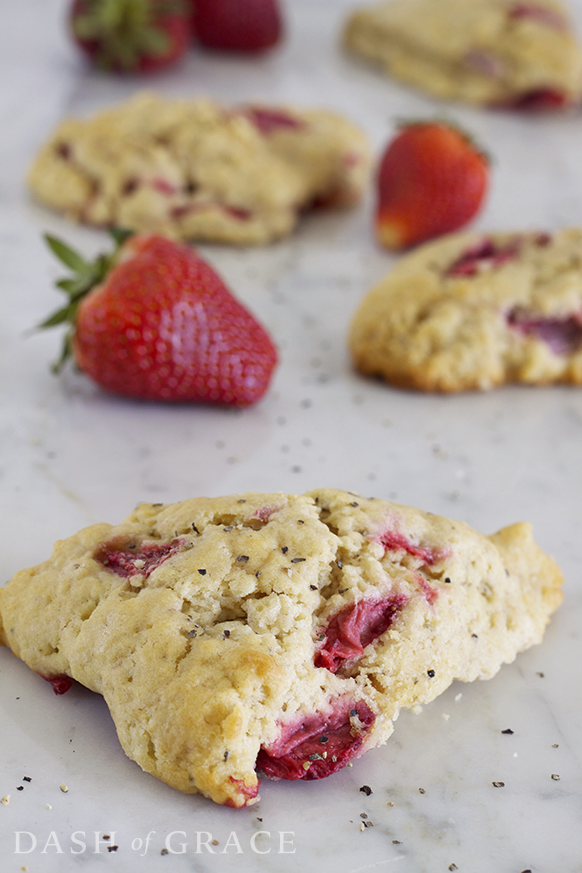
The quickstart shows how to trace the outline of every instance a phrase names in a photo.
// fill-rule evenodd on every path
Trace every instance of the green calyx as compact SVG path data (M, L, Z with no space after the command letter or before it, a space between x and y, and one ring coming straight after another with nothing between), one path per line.
M175 15L186 15L187 8L183 0L84 0L82 10L73 16L72 27L74 34L81 43L93 43L96 47L95 59L99 67L108 70L115 69L130 72L137 69L142 58L162 58L171 48L171 40L167 32L159 25L164 16Z
M88 261L60 240L48 234L44 237L48 245L57 258L72 271L72 275L59 280L55 283L68 297L67 303L52 314L44 321L38 325L36 329L44 329L63 324L69 325L63 341L60 357L53 364L51 368L54 373L59 373L66 361L72 356L72 339L74 335L77 313L80 304L92 289L103 282L105 278L117 261L120 249L128 238L133 235L132 231L111 228L110 233L115 243L112 253L98 255L94 262Z

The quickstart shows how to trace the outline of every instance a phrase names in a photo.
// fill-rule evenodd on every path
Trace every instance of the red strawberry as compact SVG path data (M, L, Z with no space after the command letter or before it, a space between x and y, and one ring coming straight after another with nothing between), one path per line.
M405 248L430 238L459 229L477 213L487 191L489 171L487 159L463 132L443 122L420 122L406 125L389 145L382 158L378 178L378 202L376 218L377 239L385 246L394 249Z
M117 72L150 72L175 63L185 52L191 43L191 9L185 0L74 0L70 16L71 29L76 42L99 68Z
M271 48L281 40L283 27L278 0L194 0L194 32L200 44L210 48L246 52L258 52Z
M69 304L46 320L40 327L49 327L67 322L72 325L66 338L62 356L55 366L57 372L71 353L80 368L108 391L137 398L171 401L196 401L244 407L258 401L267 390L277 359L277 351L266 331L230 293L219 276L192 248L157 235L140 235L133 237L116 232L117 246L112 255L101 255L94 264L89 263L56 239L46 236L51 249L77 275L56 283L69 297Z

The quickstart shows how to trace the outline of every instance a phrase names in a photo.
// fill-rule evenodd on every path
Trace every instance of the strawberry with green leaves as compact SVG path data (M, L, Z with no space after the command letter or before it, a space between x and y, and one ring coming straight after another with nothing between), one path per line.
M124 232L113 232L117 245L111 254L101 255L91 264L63 243L50 236L45 237L55 255L73 271L73 275L56 283L68 298L68 303L39 326L45 328L61 324L69 324L62 355L53 368L58 372L71 355L79 368L106 390L126 396L150 400L199 402L244 407L256 403L267 391L277 360L277 351L267 332L244 306L235 299L216 272L190 247L157 235L131 235Z
M191 44L191 8L186 0L74 0L70 15L70 25L74 40L97 67L107 71L130 73L148 73L173 64L184 54Z
M441 121L406 123L388 146L381 159L377 182L376 234L381 244L390 249L403 249L440 235L460 229L473 218L481 206L488 188L489 176L488 159L465 133L457 128Z

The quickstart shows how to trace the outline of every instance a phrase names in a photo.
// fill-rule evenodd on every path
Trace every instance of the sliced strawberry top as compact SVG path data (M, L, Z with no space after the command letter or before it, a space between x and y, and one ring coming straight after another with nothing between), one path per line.
M326 777L345 766L348 762L362 753L362 743L377 717L364 701L355 702L345 698L337 699L330 714L315 713L292 723L282 726L280 735L276 741L260 750L256 763L256 768L272 778L313 780Z
M516 238L501 246L491 239L484 239L464 251L445 271L445 275L451 277L457 277L474 276L486 271L496 269L518 257L520 249L520 241Z
M155 543L147 542L130 544L126 538L122 540L114 540L100 545L94 554L94 558L112 572L124 578L139 575L148 576L170 557L180 550L183 540L174 540L168 543Z
M306 126L305 122L301 119L285 111L266 107L252 106L244 108L243 113L257 128L262 134L267 135L277 130L283 129L292 130L303 130Z
M523 334L546 342L553 352L557 355L565 356L573 354L582 348L582 311L562 318L556 317L544 317L533 313L520 306L513 308L507 315L507 322L510 327Z
M364 648L375 640L389 628L398 612L409 601L405 594L395 594L389 597L373 600L365 600L352 604L331 618L326 628L319 629L318 638L324 635L323 645L315 654L314 663L316 667L326 668L334 674L347 662L362 656Z

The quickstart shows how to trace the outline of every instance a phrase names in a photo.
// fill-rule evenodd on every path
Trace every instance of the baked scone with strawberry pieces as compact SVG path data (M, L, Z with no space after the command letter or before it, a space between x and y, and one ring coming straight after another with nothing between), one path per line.
M349 343L356 368L366 375L379 376L394 386L425 391L448 392L489 389L506 382L539 385L555 383L582 384L582 229L566 229L553 233L465 233L452 235L424 245L402 259L392 271L372 289L359 306L351 324Z
M565 7L555 0L449 0L393 0L354 11L345 27L344 42L349 50L379 65L391 76L442 99L463 101L480 105L536 110L559 109L579 103L582 92L582 51Z
M105 697L126 754L146 770L182 792L200 792L219 803L241 808L258 800L258 772L274 778L315 780L329 775L388 738L400 709L430 702L454 681L491 677L520 651L540 642L551 613L561 603L559 567L534 542L529 524L519 523L486 538L463 524L407 507L324 488L302 495L248 493L219 498L197 498L171 505L143 504L120 525L96 524L57 544L50 560L18 574L0 591L1 639L20 658L63 693L72 678Z
M301 213L314 205L349 206L357 202L369 178L371 160L368 140L358 127L340 115L326 110L308 110L252 105L228 109L206 99L188 101L164 98L147 92L87 119L73 118L61 122L37 157L28 176L31 191L39 201L77 221L100 226L116 226L140 232L155 232L181 239L239 244L263 244L287 235L294 229Z

